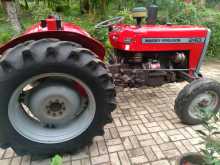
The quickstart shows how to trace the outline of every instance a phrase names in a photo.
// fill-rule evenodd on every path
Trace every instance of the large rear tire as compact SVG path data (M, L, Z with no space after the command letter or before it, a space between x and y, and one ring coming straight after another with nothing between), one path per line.
M184 87L184 88L179 94L175 101L175 111L177 115L184 124L193 125L201 124L203 121L202 119L204 114L201 109L210 111L210 115L213 114L217 113L220 109L220 85L217 81L209 79L198 79L200 80L195 80L191 83Z
M2 148L12 147L18 155L22 155L26 154L48 156L58 153L71 153L90 144L94 136L104 135L103 126L112 121L111 113L116 107L116 103L115 98L116 94L111 76L101 61L97 59L95 54L75 43L66 41L62 41L55 39L42 39L35 41L29 41L18 45L10 49L3 54L0 65L0 144ZM46 107L47 113L44 113L44 109L43 104L49 103ZM64 100L61 104L60 98ZM24 89L29 87L30 89Z

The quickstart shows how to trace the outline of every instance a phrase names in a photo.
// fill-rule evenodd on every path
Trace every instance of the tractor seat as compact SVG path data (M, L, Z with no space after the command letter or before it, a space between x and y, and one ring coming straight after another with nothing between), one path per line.
M147 9L144 7L137 7L132 10L132 14L133 18L146 18L147 16Z

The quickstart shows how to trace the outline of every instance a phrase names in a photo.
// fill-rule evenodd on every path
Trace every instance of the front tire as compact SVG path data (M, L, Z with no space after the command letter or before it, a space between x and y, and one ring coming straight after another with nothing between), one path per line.
M220 108L220 85L217 81L209 79L198 79L200 80L195 80L191 83L184 87L184 88L179 94L175 101L175 111L177 115L184 124L193 125L200 124L204 121L202 121L203 116L200 115L203 115L200 110L202 109L210 111L211 114L214 114L218 112Z
M116 103L115 98L116 94L112 79L104 65L92 52L75 43L66 41L60 41L56 39L43 39L35 41L29 41L14 47L6 51L0 64L0 141L1 147L12 147L18 155L22 155L26 154L48 156L58 153L71 153L90 144L94 136L104 135L103 126L112 121L111 113L116 107ZM24 91L26 86L32 86L28 93ZM27 112L23 106L23 103L30 110ZM47 113L44 113L44 102L46 107ZM68 128L66 127L74 124L75 126ZM48 117L43 115L48 113ZM37 106L34 102L38 102ZM66 108L64 106L67 101ZM66 115L63 115L65 110ZM86 120L89 121L85 124ZM48 105L46 105L48 99Z

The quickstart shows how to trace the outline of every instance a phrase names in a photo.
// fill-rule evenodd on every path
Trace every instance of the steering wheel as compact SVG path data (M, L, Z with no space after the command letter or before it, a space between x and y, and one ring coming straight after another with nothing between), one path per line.
M115 17L111 19L107 20L106 20L95 25L95 28L98 29L103 28L107 28L111 27L111 26L119 23L123 21L124 19L124 17L120 16L116 17Z

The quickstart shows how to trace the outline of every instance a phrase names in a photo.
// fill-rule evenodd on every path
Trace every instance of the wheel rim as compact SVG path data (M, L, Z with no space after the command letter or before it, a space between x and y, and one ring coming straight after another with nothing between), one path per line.
M17 132L24 137L32 141L40 143L48 144L52 144L65 142L79 136L81 134L86 131L91 124L94 118L96 110L96 104L94 96L92 92L88 86L83 82L76 77L61 73L48 73L46 74L42 74L34 77L26 81L19 86L13 93L10 99L8 107L8 113L9 119L12 125ZM72 81L80 85L84 90L86 95L84 96L79 96L75 89L70 92L74 100L78 98L80 99L80 110L77 112L77 101L73 101L76 105L73 110L70 114L64 115L69 118L64 117L60 120L56 118L57 123L54 124L55 119L50 121L49 125L45 125L45 120L40 120L43 118L39 118L39 114L36 115L36 110L32 112L31 109L29 110L31 114L27 113L21 105L21 103L17 100L19 100L24 89L28 85L44 78L54 78L67 79ZM62 109L59 104L54 104L55 110ZM86 96L87 104L81 104L85 99ZM66 95L61 97L66 98ZM67 87L66 92L69 91ZM55 86L49 86L52 88ZM43 107L40 104L39 107ZM67 120L67 122L62 122ZM50 95L53 96L53 94Z
M202 119L204 117L204 113L201 111L202 109L210 111L210 113L214 113L215 112L218 105L219 99L219 98L218 94L214 91L207 91L204 93L200 94L193 99L189 107L189 115L194 118L197 119Z

